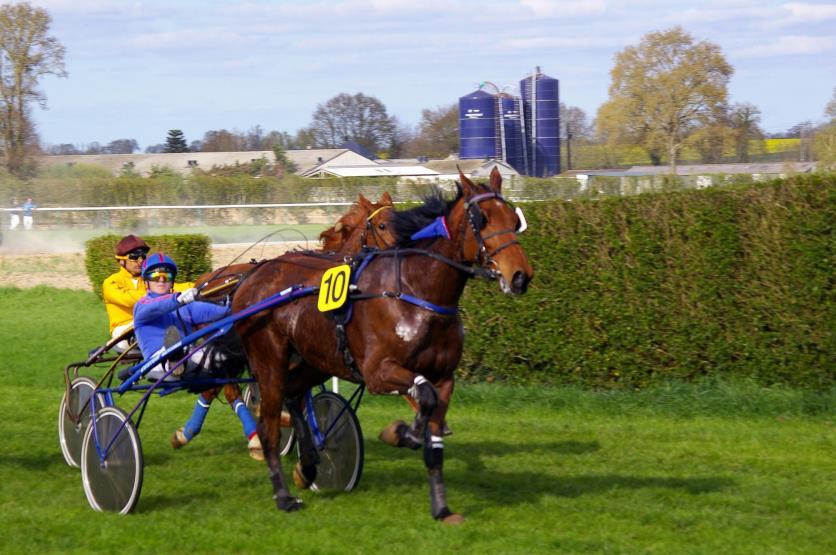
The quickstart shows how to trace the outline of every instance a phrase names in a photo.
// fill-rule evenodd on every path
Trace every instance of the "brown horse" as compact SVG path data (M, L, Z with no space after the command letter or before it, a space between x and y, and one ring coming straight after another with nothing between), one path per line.
M394 425L388 432L400 446L422 446L429 479L432 517L453 524L463 519L448 508L442 471L443 453L442 427L454 388L454 370L461 357L464 333L456 308L468 279L475 275L497 278L502 292L516 294L525 292L533 272L515 235L521 220L501 195L501 176L494 170L488 186L476 185L462 175L456 198L446 201L438 191L426 198L423 206L391 215L399 247L368 255L352 279L361 294L352 304L353 317L345 328L353 366L338 347L334 320L317 311L317 299L308 296L237 322L236 327L262 395L259 429L278 508L290 512L302 504L290 492L281 469L279 452L280 416L283 400L291 412L300 448L300 464L294 477L305 486L315 481L317 454L304 424L300 399L306 390L331 375L357 382L363 380L370 392L409 394L421 406L413 434L406 425ZM232 304L235 313L292 284L318 285L325 270L339 262L291 252L258 267L239 288ZM414 233L434 223L449 232L448 238L412 239ZM291 360L300 357L307 362L305 369L291 369Z
M323 244L322 251L334 252L343 255L357 254L364 246L382 249L393 245L395 240L394 234L390 229L389 220L393 211L393 202L388 192L384 192L377 204L373 203L360 194L358 199L334 226L322 232L320 238ZM199 277L194 284L204 292L201 296L204 300L219 300L224 296L232 293L234 286L261 263L255 262L228 265ZM211 388L201 392L202 406L208 407L222 390L229 405L235 409L241 398L241 389L237 383L231 383L220 387ZM181 428L172 434L171 445L176 449L186 445L190 440ZM250 445L250 455L258 460L263 460L263 452L259 443L251 440ZM233 350L233 356L227 361L236 367L234 352L241 347L230 338L224 348ZM289 426L289 421L285 418L284 425ZM200 425L195 429L200 432ZM196 411L200 412L196 405Z

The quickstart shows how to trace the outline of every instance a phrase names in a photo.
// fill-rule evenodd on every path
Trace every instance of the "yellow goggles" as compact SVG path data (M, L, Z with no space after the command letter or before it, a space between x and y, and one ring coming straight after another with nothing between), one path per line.
M145 280L153 282L174 282L174 276L171 272L164 270L154 270L147 274Z
M139 260L143 260L147 258L147 252L139 250L138 251L134 251L124 256L116 255L115 258L119 260L130 260L134 261Z

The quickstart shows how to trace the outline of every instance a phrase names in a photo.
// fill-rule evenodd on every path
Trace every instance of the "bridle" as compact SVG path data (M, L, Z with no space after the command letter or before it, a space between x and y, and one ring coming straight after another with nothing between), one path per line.
M373 211L366 219L365 224L365 228L361 235L361 246L368 246L367 235L370 233L375 240L377 244L382 245L384 249L392 246L380 237L377 230L373 224L373 219L377 214L386 209L393 209L393 206L385 205Z
M464 202L464 211L478 245L478 253L476 262L482 267L489 267L493 273L496 265L494 258L498 253L511 246L519 243L517 236L518 231L524 230L526 226L524 217L521 210L508 201L500 194L496 192L489 192L477 195ZM514 228L502 229L483 236L481 230L484 226L484 215L478 206L482 201L497 199L507 206L514 207L514 211L520 219L520 228ZM496 236L511 233L513 238L489 252L485 241ZM463 237L461 248L461 258L464 259L464 252L465 242Z

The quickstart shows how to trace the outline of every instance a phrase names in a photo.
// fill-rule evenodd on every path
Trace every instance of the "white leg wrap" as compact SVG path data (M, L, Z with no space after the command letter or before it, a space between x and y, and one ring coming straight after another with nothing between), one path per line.
M418 399L418 386L423 385L421 384L427 383L427 379L420 375L416 375L414 379L414 385L408 389L407 393L414 399L417 401Z

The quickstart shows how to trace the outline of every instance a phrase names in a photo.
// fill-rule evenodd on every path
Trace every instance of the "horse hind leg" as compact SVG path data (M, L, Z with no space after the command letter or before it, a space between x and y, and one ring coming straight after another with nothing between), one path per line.
M271 483L274 493L273 498L278 509L287 512L298 510L302 507L302 501L291 494L286 480L282 471L279 444L282 414L281 407L284 383L284 376L277 370L271 372L270 368L287 368L286 360L280 356L281 350L275 346L279 342L270 337L255 337L259 334L253 334L247 339L253 339L255 345L261 344L274 346L265 360L254 366L254 372L257 378L261 397L261 408L258 425L258 432L263 448L263 453L269 470Z

